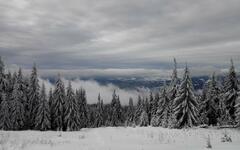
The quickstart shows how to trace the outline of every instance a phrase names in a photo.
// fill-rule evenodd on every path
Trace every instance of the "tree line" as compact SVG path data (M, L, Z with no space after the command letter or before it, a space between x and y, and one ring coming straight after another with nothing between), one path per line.
M40 87L39 83L36 65L33 66L31 74L29 77L23 75L21 68L15 73L8 72L6 74L4 64L0 56L0 130L39 130L44 131L48 130L63 131L76 131L82 128L88 128L108 126L147 126L151 125L156 127L160 126L168 128L180 128L191 127L201 125L224 126L240 126L240 96L239 83L232 59L231 64L228 74L225 77L224 82L218 81L214 73L211 78L207 81L201 93L196 92L192 84L190 73L188 66L186 65L182 79L178 78L176 59L174 59L174 68L169 85L164 85L159 92L150 92L148 97L144 97L138 96L137 104L135 106L132 98L129 98L129 106L121 106L120 96L114 91L113 91L111 104L104 104L100 94L98 95L97 104L87 104L86 91L82 88L74 90L71 85L70 80L66 88L60 76L57 77L54 88L46 91L44 83Z

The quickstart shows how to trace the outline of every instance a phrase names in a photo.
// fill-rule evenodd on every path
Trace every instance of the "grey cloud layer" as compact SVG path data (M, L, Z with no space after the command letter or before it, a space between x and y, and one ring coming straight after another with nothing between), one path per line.
M9 64L18 64L28 68L33 60L41 67L47 69L57 69L104 68L154 68L165 67L170 68L167 64L173 57L177 58L179 62L185 63L187 61L197 66L207 66L212 65L220 67L226 67L231 57L235 58L235 64L240 64L240 1L236 0L203 0L199 1L185 0L176 0L172 1L166 0L106 0L102 1L92 0L69 1L61 0L7 0L9 1L0 0L0 54L6 59Z
M139 89L142 91L131 90L127 90L121 89L116 86L112 84L104 85L106 86L100 85L95 81L91 80L85 81L78 79L74 79L76 80L71 81L72 86L74 90L81 88L84 88L86 91L88 103L92 104L93 103L97 103L98 94L100 94L102 99L103 99L104 103L110 103L112 98L111 96L114 90L116 90L117 93L120 97L121 102L123 105L127 105L130 97L134 99L134 103L137 103L137 99L138 95L140 95L144 97L145 97L149 94L146 92L149 92L148 89ZM39 78L40 83L44 83L47 91L51 90L50 89L50 88L54 89L54 85L47 80L46 80ZM64 79L62 79L65 85L69 85L68 84L69 81L63 78Z

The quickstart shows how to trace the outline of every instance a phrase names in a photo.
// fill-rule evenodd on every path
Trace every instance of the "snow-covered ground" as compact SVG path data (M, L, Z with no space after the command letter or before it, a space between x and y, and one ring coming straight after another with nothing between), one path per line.
M199 150L206 149L207 141L207 137L210 136L211 146L212 144L212 149L221 150L240 150L240 130L236 129L184 129L180 130L174 129L168 129L153 127L135 127L137 128L126 127L128 128L120 127L115 128L111 127L106 128L86 129L76 132L56 132L50 131L46 132L32 131L0 131L0 150L69 150L161 150ZM231 136L232 142L221 142L221 138L225 132L230 136Z

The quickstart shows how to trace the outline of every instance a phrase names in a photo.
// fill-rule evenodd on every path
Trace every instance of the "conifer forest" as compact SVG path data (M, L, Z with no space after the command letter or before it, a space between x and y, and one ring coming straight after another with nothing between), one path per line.
M177 63L175 59L170 83L163 86L160 91L154 92L150 92L148 97L144 98L139 96L137 100L137 104L133 104L133 99L129 97L129 105L125 106L121 105L120 97L115 89L113 92L111 103L105 103L99 92L97 104L88 104L86 96L87 92L84 88L74 90L71 85L71 80L66 86L62 81L60 73L57 75L54 89L50 89L50 91L46 91L44 84L39 83L36 64L33 65L32 71L29 77L24 76L21 68L16 72L5 72L4 62L1 58L0 65L0 89L1 95L0 104L0 129L5 130L36 130L45 131L49 130L58 131L77 131L83 128L92 128L112 126L112 127L121 126L149 126L169 128L188 128L196 126L223 126L236 127L240 126L240 101L239 82L234 67L234 63L231 59L229 70L223 81L219 81L214 73L205 84L201 93L198 93L194 90L191 79L190 68L186 65L184 72L183 77L179 77L177 71Z

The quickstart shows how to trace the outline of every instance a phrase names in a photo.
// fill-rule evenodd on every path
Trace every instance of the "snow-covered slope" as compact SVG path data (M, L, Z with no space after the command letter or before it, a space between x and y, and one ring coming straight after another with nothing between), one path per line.
M174 129L169 129L149 127L143 127L129 128L119 127L115 128L107 127L108 128L85 129L78 132L56 132L50 131L46 132L30 131L0 131L0 149L5 150L66 150L161 150L199 150L206 149L208 135L209 135L211 144L213 149L222 150L240 150L240 130L236 129L185 129L180 130ZM221 138L224 133L231 136L232 142L221 142Z

